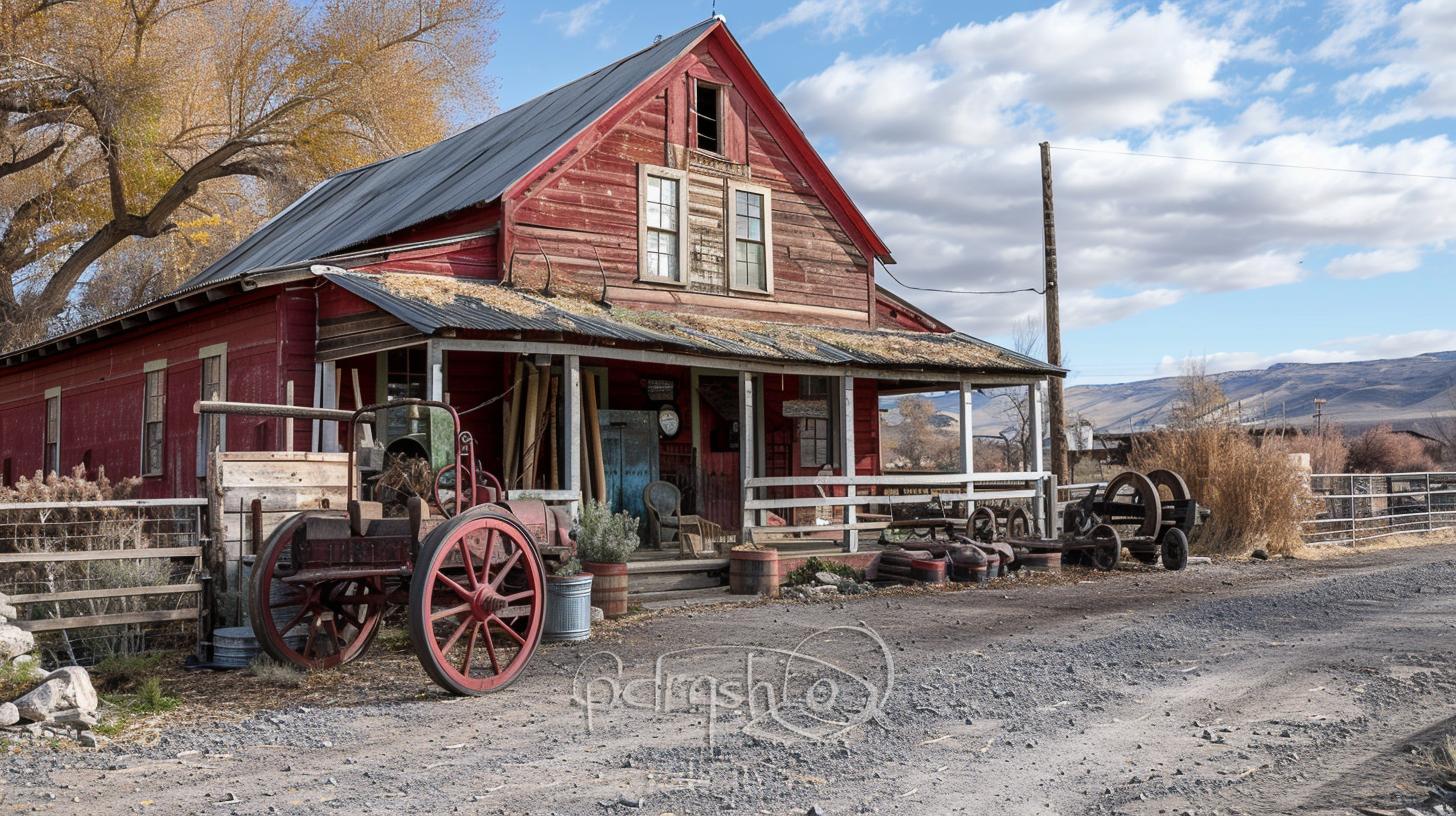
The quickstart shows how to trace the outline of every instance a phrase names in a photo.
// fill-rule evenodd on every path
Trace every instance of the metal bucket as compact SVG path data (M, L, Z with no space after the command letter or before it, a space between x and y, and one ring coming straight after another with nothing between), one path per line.
M247 668L259 652L259 647L251 627L247 626L217 628L213 633L213 664L235 668Z
M548 577L547 585L543 639L550 642L571 641L581 641L589 638L591 622L591 592L593 575L588 572L568 577Z

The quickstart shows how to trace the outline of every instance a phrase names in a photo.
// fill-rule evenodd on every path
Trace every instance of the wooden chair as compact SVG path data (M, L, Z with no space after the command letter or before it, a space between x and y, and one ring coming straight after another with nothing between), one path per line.
M681 520L681 492L677 487L669 482L659 480L650 483L644 488L643 499L647 512L647 546L660 549L666 544L677 543Z

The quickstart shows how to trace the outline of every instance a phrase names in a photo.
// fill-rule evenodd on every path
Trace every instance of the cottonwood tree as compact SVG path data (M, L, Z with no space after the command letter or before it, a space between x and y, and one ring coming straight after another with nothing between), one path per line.
M0 0L0 348L32 341L81 314L129 305L161 293L214 258L268 214L326 175L439 140L466 109L475 119L491 105L489 87L478 79L494 40L497 0L328 0L320 5L296 5L286 0Z

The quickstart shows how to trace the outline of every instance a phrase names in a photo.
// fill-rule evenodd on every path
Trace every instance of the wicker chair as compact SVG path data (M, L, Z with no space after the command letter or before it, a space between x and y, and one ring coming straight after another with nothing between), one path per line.
M644 488L643 498L647 513L647 546L660 549L667 544L677 543L681 519L681 491L674 485L665 481L653 481Z

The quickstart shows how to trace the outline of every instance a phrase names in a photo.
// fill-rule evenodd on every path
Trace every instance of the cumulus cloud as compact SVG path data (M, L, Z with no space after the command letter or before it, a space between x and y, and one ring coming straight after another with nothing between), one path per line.
M781 15L762 24L752 33L754 38L762 37L783 29L801 26L811 27L825 37L831 39L838 39L853 33L864 33L867 25L874 16L886 12L890 7L890 0L801 0Z
M1421 260L1420 253L1412 249L1382 249L1348 254L1334 259L1325 266L1326 273L1336 278L1359 279L1376 277L1388 274L1411 271L1419 267Z
M1316 347L1273 353L1241 352L1217 352L1205 355L1188 357L1163 356L1156 368L1156 376L1175 376L1185 372L1190 361L1201 361L1209 373L1263 369L1281 363L1329 363L1407 357L1434 352L1456 350L1456 330L1434 329L1395 334L1354 336L1322 343Z
M1194 294L1284 285L1306 279L1305 254L1332 246L1380 247L1385 254L1363 260L1365 270L1401 261L1456 234L1456 189L1448 182L1114 155L1129 152L1444 175L1456 164L1456 146L1445 134L1365 144L1370 117L1293 115L1285 109L1277 89L1290 87L1293 69L1237 76L1246 43L1232 27L1171 5L1125 8L1098 2L1066 2L988 22L955 26L911 50L840 58L820 72L787 85L781 94L798 121L827 150L830 164L893 250L901 279L924 286L999 289L1038 285L1041 277L1040 140L1052 141L1062 294L1069 325L1089 326L1167 306ZM1033 297L946 297L935 307L962 330L999 336L1040 307ZM1333 56L1394 21L1353 3L1321 51ZM1353 273L1363 261L1350 260L1343 267Z

